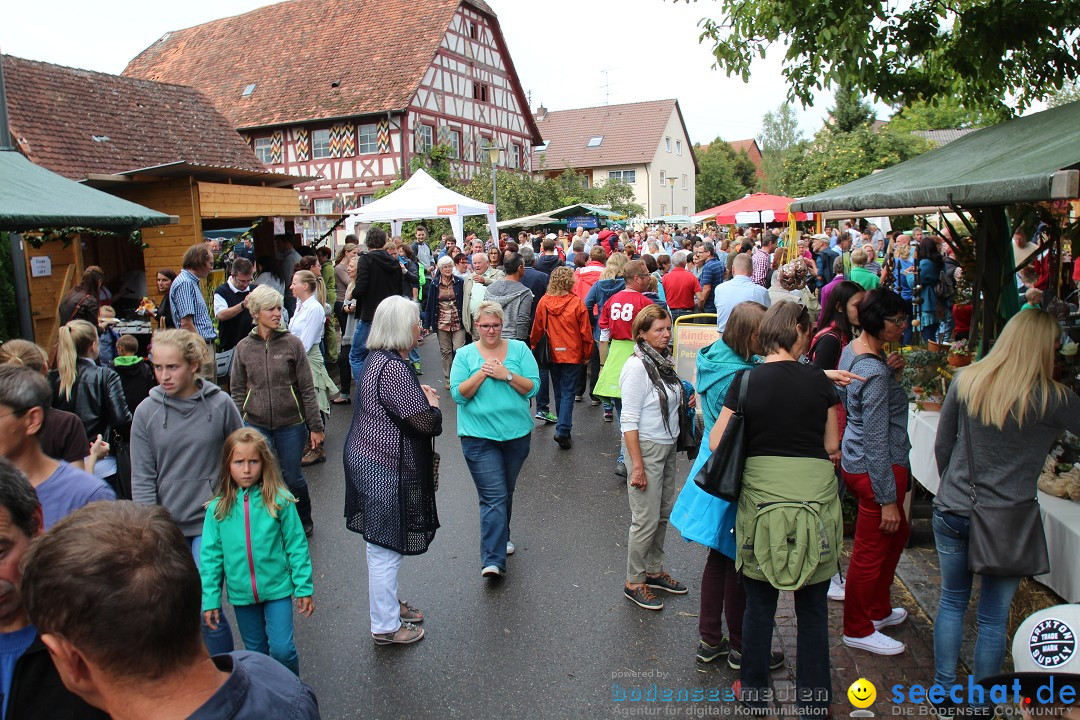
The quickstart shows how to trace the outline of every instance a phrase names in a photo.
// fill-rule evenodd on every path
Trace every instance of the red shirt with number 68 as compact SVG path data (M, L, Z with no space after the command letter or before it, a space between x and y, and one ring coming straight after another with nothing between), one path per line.
M599 326L601 330L610 329L610 340L633 340L631 329L634 320L639 312L654 303L642 293L634 290L622 290L611 297L604 306L599 318Z

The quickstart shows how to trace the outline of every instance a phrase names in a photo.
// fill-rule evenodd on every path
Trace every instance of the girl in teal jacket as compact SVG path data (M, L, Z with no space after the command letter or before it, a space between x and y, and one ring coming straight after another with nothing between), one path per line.
M307 618L314 610L311 562L306 538L295 504L296 500L288 491L275 458L262 434L250 427L233 431L224 444L219 489L207 506L202 537L201 566L204 620L214 630L221 617L221 590L223 575L234 610L239 631L247 650L270 655L298 675L299 669L298 655L293 638L292 597L296 596L296 610Z

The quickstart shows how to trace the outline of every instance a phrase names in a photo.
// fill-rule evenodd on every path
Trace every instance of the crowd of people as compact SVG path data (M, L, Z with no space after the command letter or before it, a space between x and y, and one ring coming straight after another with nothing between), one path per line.
M446 399L452 400L461 452L478 494L480 576L492 584L508 578L514 491L538 429L552 424L559 450L573 449L574 406L587 400L620 428L615 475L625 479L629 516L624 597L636 607L659 612L664 597L690 591L664 567L667 525L708 549L700 584L697 662L725 661L740 674L735 693L750 712L770 711L771 674L788 660L771 646L779 592L793 591L797 621L796 706L801 715L827 716L832 698L828 602L843 602L843 644L879 656L902 654L906 646L882 631L908 619L890 600L894 574L909 533L903 498L911 491L906 393L897 382L906 362L896 350L919 327L926 339L963 334L963 272L942 259L942 243L919 230L887 239L872 224L861 233L850 224L832 234L804 236L790 252L775 233L686 230L529 235L432 243L421 225L411 245L375 227L339 249L301 256L286 239L275 258L236 257L209 307L199 287L215 261L205 244L188 249L181 272L159 271L159 326L146 359L132 336L111 336L99 269L91 268L60 306L62 323L52 356L33 343L14 339L0 346L0 537L7 545L0 600L0 663L5 717L98 717L171 697L178 712L201 717L318 717L317 701L301 676L292 623L315 611L313 569L307 542L316 529L303 465L325 461L326 424L335 406L353 413L343 452L346 527L365 538L371 638L375 646L409 645L425 638L424 615L398 592L402 559L427 552L440 526L436 500ZM946 396L935 451L943 475L932 518L943 583L934 636L934 683L954 684L973 576L968 569L969 518L976 493L1006 506L1033 497L1041 461L1061 429L1080 433L1080 399L1052 379L1060 328L1051 314L1034 306L1013 317L990 352L960 375ZM983 575L973 673L979 679L999 674L1005 658L1007 613L1020 578ZM732 502L708 494L694 481L735 418L746 438L741 493ZM716 323L721 338L697 353L695 378L680 378L671 355L675 320ZM425 383L417 347L432 334L440 345L442 390ZM856 499L859 516L846 573L840 505L845 492ZM234 651L223 588L246 651Z

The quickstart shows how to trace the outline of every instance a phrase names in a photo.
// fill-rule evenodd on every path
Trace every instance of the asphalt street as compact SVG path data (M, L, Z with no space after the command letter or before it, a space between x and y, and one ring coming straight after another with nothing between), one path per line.
M425 373L420 380L441 390L445 430L436 443L442 459L438 508L441 526L427 554L404 559L399 596L425 612L427 637L413 646L374 647L369 630L365 552L362 537L347 530L343 523L344 489L341 449L351 421L351 406L335 407L327 433L328 462L307 469L317 529L310 545L315 574L315 615L295 619L302 678L315 689L324 718L590 718L615 716L644 703L613 700L630 687L729 689L737 674L719 662L707 667L696 663L698 591L705 552L669 530L667 571L690 587L688 596L667 596L665 610L653 613L634 606L623 597L629 512L624 481L612 474L618 447L617 427L602 421L602 408L575 403L574 448L564 452L552 440L554 426L537 425L532 435L532 448L517 485L511 530L517 548L504 581L491 582L480 577L478 500L456 436L456 407L443 387L435 338L430 338L420 347ZM717 704L669 703L682 716ZM678 471L683 478L690 468L683 455Z

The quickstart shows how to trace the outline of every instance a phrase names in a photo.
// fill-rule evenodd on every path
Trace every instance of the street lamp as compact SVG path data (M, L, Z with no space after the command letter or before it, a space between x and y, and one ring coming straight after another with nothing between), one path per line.
M496 194L497 188L497 179L496 170L502 148L493 142L486 147L486 150L491 166L492 187L493 199L492 205L495 207L497 215L497 198ZM498 238L494 238L497 243Z
M670 209L668 215L674 215L674 190L676 183L676 178L668 176L667 181L670 186L671 190L671 204Z

